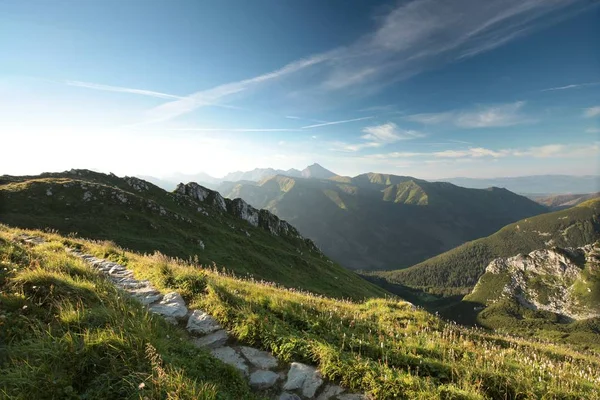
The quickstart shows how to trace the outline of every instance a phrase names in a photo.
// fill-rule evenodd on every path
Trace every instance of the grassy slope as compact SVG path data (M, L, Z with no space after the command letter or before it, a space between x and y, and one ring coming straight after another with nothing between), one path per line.
M148 314L139 304L124 298L111 284L86 264L66 253L61 238L52 235L55 240L33 248L17 244L12 241L16 231L0 227L0 398L7 399L216 399L254 399L247 384L236 371L184 340L186 332Z
M289 221L306 236L314 240L324 252L347 268L364 270L401 268L412 265L473 239L490 234L505 225L522 218L543 213L546 209L530 200L505 190L496 188L487 190L461 188L447 183L434 183L407 177L370 173L351 178L338 177L328 180L311 180L276 176L257 184L240 184L223 193L228 197L241 197L255 206L267 208L280 217Z
M598 353L590 351L577 351L557 344L543 343L468 329L446 323L421 310L413 310L408 303L381 299L358 303L336 300L278 288L273 285L238 279L160 256L148 257L126 252L107 244L60 238L56 235L45 235L60 255L62 243L80 246L83 250L97 255L118 257L134 271L137 279L150 279L155 286L169 290L179 290L192 305L208 310L241 341L270 350L284 361L298 360L318 364L325 378L339 380L345 385L357 391L366 391L378 399L580 399L599 399L600 367ZM75 350L66 348L62 350L62 363L68 364ZM19 231L2 229L2 236L15 236ZM113 329L121 327L116 321ZM68 370L65 376L69 377L72 372Z
M600 239L600 199L594 199L569 209L528 218L506 226L496 233L488 237L469 242L414 266L403 270L377 273L391 282L410 286L440 290L451 288L472 288L483 273L488 263L494 258L513 256L520 253L527 253L551 245L563 247L576 247L591 243Z
M124 180L115 176L84 171L77 174L47 174L35 177L0 177L0 222L27 228L52 228L66 234L73 232L80 236L96 239L110 239L122 246L142 252L160 251L167 255L185 258L193 257L200 263L209 265L214 262L220 267L225 267L241 275L250 274L254 277L333 296L359 298L385 295L384 291L331 261L304 240L289 236L277 236L226 213L222 213L207 205L200 205L209 213L208 217L197 210L198 204L188 202L149 183L148 190L137 191ZM82 200L87 191L94 196L88 201ZM121 202L120 197L126 196L127 202ZM200 239L204 244L204 249L198 244Z

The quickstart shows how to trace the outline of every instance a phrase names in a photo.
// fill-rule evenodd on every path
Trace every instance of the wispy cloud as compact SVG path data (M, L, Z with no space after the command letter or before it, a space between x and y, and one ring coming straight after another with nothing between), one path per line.
M600 133L600 128L589 128L584 131L587 133L591 133L593 134Z
M327 61L331 57L327 52L292 62L279 69L245 80L220 85L213 88L197 92L185 97L159 106L149 110L148 116L151 121L163 121L168 120L192 111L198 108L218 101L229 96L243 92L262 84L279 79L307 68Z
M390 122L379 125L366 127L361 131L365 134L360 137L366 142L353 143L339 142L332 143L333 147L331 150L349 152L356 152L366 148L376 148L400 141L421 138L426 136L424 133L413 130L407 130L399 128L395 123Z
M319 127L334 125L343 124L353 122L370 119L374 118L374 116L367 116L369 117L364 117L345 120L334 121L330 122L326 122L312 125L304 126L303 125L302 129L311 129Z
M454 125L461 128L483 128L511 126L524 123L532 122L533 120L520 113L526 102L522 101L512 103L488 106L480 106L471 110L457 110L439 113L429 113L409 115L404 118L407 120L424 124L441 124L446 123Z
M316 91L323 94L338 93L342 90L350 90L363 95L384 88L388 83L408 78L432 67L488 51L526 34L550 21L554 22L562 17L561 10L567 7L581 9L590 6L579 0L465 0L444 1L440 0L412 0L398 5L385 15L378 18L377 28L348 45L292 62L279 69L251 78L221 85L194 93L149 110L148 121L162 121L174 118L199 108L248 91L273 81L291 77L304 70L320 67L306 76L297 94L305 92L314 97ZM487 124L486 122L466 119L465 125Z
M185 97L153 91L138 89L105 85L87 82L67 80L65 83L70 86L72 86L103 91L107 91L114 92L134 94L166 99L182 99Z
M557 158L570 158L583 157L600 154L600 143L595 143L590 146L579 145L551 144L521 149L504 149L494 150L481 147L477 147L455 150L448 150L433 152L395 152L366 155L362 158L381 159L379 160L391 159L421 157L427 159L482 159L486 158L495 159L509 157Z
M571 84L564 86L554 87L541 90L541 92L554 91L558 91L572 89L576 89L588 87L593 86L600 85L600 82L588 82L590 83Z
M584 110L584 117L588 118L592 118L600 115L600 106L594 106L596 107L591 107Z
M209 132L297 132L301 129L287 128L178 128L164 129L164 128L160 130L173 131L186 131Z

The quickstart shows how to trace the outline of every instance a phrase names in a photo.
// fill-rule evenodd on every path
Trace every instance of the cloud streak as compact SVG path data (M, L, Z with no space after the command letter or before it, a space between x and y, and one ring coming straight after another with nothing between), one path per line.
M90 89L104 91L133 94L165 99L183 99L184 97L154 91L130 88L113 86L106 85L87 82L67 80L65 83L70 86Z
M367 116L369 117L364 117L345 120L341 120L337 121L327 122L316 124L301 127L303 128L301 129L311 129L319 127L334 125L349 123L354 122L371 119L375 117L373 116Z
M336 151L355 152L368 148L377 148L381 147L404 140L410 140L425 137L425 134L414 130L407 130L399 128L395 123L389 122L384 124L373 126L364 127L362 131L365 134L359 137L367 142L365 142L352 144L343 142L334 142L332 150Z
M291 62L281 68L249 79L228 83L194 93L184 98L178 98L148 111L147 117L150 122L169 120L232 96L248 92L274 81L290 78L305 70L312 69L301 85L302 89L294 93L313 97L317 94L332 95L341 91L349 91L358 95L365 95L381 89L391 82L406 79L430 68L488 51L518 38L547 23L562 18L564 8L580 4L578 10L590 6L579 0L459 0L448 1L433 0L414 0L400 4L379 19L375 29L348 45ZM486 124L482 122L466 120L465 125Z
M457 127L469 129L503 127L532 122L532 120L521 113L521 111L525 104L522 100L517 102L490 106L480 106L471 110L456 110L439 113L431 113L417 114L406 116L405 119L414 122L422 123L426 125L439 124L450 124Z
M572 89L578 89L593 86L600 85L600 82L591 82L587 83L575 84L565 85L567 86L554 87L541 90L541 92L554 91L558 91Z

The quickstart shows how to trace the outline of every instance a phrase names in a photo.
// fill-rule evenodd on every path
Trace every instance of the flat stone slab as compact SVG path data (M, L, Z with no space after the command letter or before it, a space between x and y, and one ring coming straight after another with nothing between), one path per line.
M186 327L188 331L192 333L196 333L204 335L222 329L218 322L211 316L204 312L200 310L194 310L191 316L189 317L188 322Z
M313 398L316 392L323 382L320 372L313 367L297 362L293 362L288 373L288 378L284 386L283 390L291 390L302 389L302 395L309 398Z
M183 299L177 292L171 292L163 296L165 297L157 304L151 306L150 311L154 313L159 314L163 316L168 319L184 318L187 314L187 308Z
M224 346L228 340L229 336L225 330L219 330L214 332L200 338L197 338L193 340L194 345L201 347L212 349Z
M242 357L236 352L233 348L225 346L211 350L211 354L216 358L227 364L231 365L247 376L249 375L249 368Z
M272 371L258 370L250 375L249 384L254 388L260 390L265 390L270 388L276 383L279 378L278 374Z
M279 400L302 400L299 396L293 393L284 392L280 394L280 396L276 399Z
M278 360L272 355L268 352L260 350L255 348L242 346L241 349L242 354L247 358L249 362L257 368L264 369L272 369L278 367Z
M330 384L325 387L323 391L317 398L317 400L329 400L342 393L346 390L338 385L334 385Z

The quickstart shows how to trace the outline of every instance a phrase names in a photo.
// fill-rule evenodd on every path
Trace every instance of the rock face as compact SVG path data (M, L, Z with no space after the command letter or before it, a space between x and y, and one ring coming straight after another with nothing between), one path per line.
M499 258L490 262L481 278L473 290L471 297L495 291L500 295L488 299L488 305L502 298L512 298L529 309L549 311L576 320L586 319L600 316L600 306L595 299L600 290L600 286L597 282L600 277L600 242L578 248L557 248L537 250L525 255L519 255L508 258ZM505 282L501 290L491 287L491 282Z
M275 235L288 235L300 239L304 239L314 250L318 250L312 241L303 238L295 228L285 221L281 220L269 211L263 209L259 210L251 206L243 200L238 198L233 200L225 199L217 192L206 188L196 183L192 182L187 184L180 183L174 193L191 198L197 202L214 206L222 212L226 212L246 221L253 226L261 228Z

